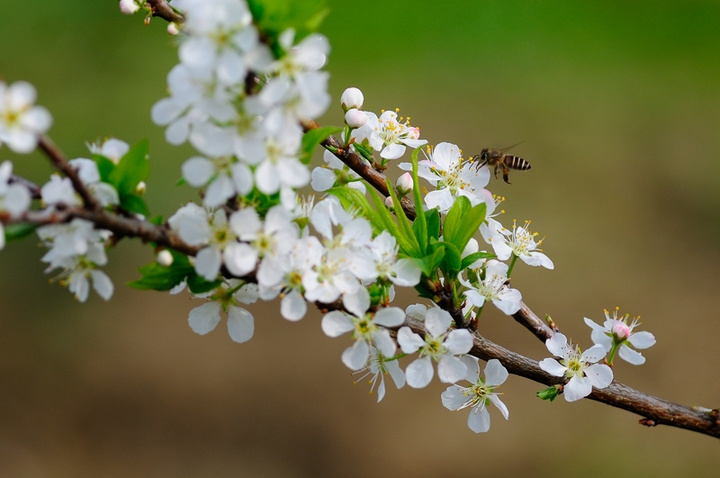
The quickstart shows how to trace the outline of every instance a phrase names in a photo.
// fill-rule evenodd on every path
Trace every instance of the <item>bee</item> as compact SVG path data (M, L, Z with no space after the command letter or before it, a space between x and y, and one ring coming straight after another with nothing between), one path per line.
M494 174L497 179L499 169L503 170L503 178L506 183L510 184L508 178L510 169L521 170L527 170L531 169L530 163L523 158L505 153L509 148L499 150L495 149L484 148L479 155L472 156L471 161L476 162L476 170L486 165L489 167L494 166Z

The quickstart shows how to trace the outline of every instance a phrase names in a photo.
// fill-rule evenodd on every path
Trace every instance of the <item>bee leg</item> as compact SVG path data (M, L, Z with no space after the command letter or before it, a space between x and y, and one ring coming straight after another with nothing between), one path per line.
M504 167L503 170L503 177L504 181L508 184L512 184L509 181L509 169L508 169Z

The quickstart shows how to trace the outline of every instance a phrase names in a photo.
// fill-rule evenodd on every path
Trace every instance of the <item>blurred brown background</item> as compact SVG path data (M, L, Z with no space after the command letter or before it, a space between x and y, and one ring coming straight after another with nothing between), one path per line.
M601 323L603 307L642 316L643 328L655 333L659 344L645 352L649 362L640 368L621 363L615 368L616 379L649 393L688 405L718 406L720 215L720 63L720 5L717 1L555 2L510 1L443 4L427 0L363 5L333 0L323 30L333 47L328 66L334 98L348 85L362 88L369 111L399 107L430 142L452 141L471 154L524 141L512 151L532 162L532 171L512 174L511 187L495 180L490 190L506 197L504 221L531 219L556 267L555 272L517 266L513 281L536 314L551 314L564 332L586 347L590 342L583 315ZM0 258L0 477L140 476L367 476L374 473L402 476L456 476L482 473L491 476L710 476L720 466L716 440L677 429L640 427L637 416L588 401L544 403L533 397L540 385L513 377L503 388L511 419L506 422L495 412L490 433L476 436L465 427L466 412L450 413L440 405L441 384L422 390L392 389L378 406L365 383L356 384L339 357L349 340L324 337L316 312L297 324L279 318L277 302L255 307L256 337L244 346L231 342L223 326L203 338L192 333L186 323L187 311L198 303L181 296L131 290L122 284L137 277L136 268L153 259L140 245L127 241L111 252L109 268L117 290L109 304L93 295L87 304L78 304L65 289L48 283L34 238L7 246ZM39 1L0 5L0 74L9 82L25 79L38 87L40 104L50 108L56 122L49 133L71 158L88 154L83 142L114 135L130 142L150 138L152 170L146 197L154 213L168 216L195 192L174 185L190 149L169 147L149 118L149 107L165 94L165 76L177 58L160 20L144 28L141 18L120 15L116 2ZM490 338L537 360L547 356L544 346L496 310L486 310L480 331ZM51 170L39 155L19 157L1 147L0 160L14 159L17 172L44 183ZM334 106L322 123L340 124L341 110ZM407 305L413 294L402 294L397 305Z

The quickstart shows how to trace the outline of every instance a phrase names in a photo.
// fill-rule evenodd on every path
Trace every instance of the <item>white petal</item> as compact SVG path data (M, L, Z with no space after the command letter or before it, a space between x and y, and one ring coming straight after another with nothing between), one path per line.
M581 361L589 363L594 363L598 362L604 358L607 352L604 346L597 344L583 352L581 356Z
M509 376L507 369L501 364L499 360L495 359L492 359L488 361L484 371L486 380L485 381L486 385L491 386L497 386L503 384Z
M579 400L589 395L592 391L592 383L590 378L576 375L564 386L564 394L566 401L571 402Z
M465 329L457 329L459 330L454 330L449 333L443 345L448 348L449 352L453 354L463 354L467 353L472 349L473 343L473 338L471 333Z
M232 340L239 343L243 343L251 339L254 333L254 320L252 314L246 310L238 307L230 306L228 310L228 315L227 326L229 334Z
M569 349L566 336L562 333L556 332L553 336L545 341L547 347L550 352L555 356L562 357L566 357L568 353Z
M606 388L613 380L613 374L612 370L609 366L602 364L595 364L585 369L586 376L590 379L592 386L599 389Z
M405 312L401 309L396 307L382 308L378 312L377 311L372 322L386 327L395 327L399 326L403 324L405 320Z
M213 247L206 247L199 251L196 256L195 269L197 273L207 280L211 281L216 279L222 263L220 250Z
M233 196L235 193L234 183L226 174L222 173L215 180L211 182L206 191L204 199L204 204L211 208L215 208L220 206Z
M652 333L645 331L640 331L642 332L633 333L627 341L634 347L638 349L644 349L650 347L656 343L656 339Z
M426 315L425 322L426 329L430 333L432 337L438 337L447 331L452 322L452 317L448 312L438 307L434 307L429 309Z
M354 329L354 325L350 319L345 313L338 311L331 311L323 317L321 324L322 329L325 334L331 337L337 337Z
M342 355L342 361L346 366L352 370L358 370L364 367L367 362L369 355L369 348L367 344L364 340L357 340L354 345L345 350Z
M190 311L188 321L191 328L194 332L203 335L215 329L221 318L220 313L220 304L215 302L208 302L198 307L197 307Z
M335 172L327 168L317 167L313 169L311 176L311 186L314 191L321 192L325 191L331 188L334 184L337 179Z
M402 349L404 353L408 354L415 353L419 349L425 345L425 341L417 334L413 332L409 327L402 327L398 332L397 338L398 342Z
M458 358L451 355L445 355L438 361L438 376L441 381L445 383L454 383L464 378L467 370L467 368L463 362Z
M224 262L228 270L235 276L241 277L254 270L257 262L258 256L257 250L244 243L233 242L227 245L224 252Z
M500 411L506 420L509 418L509 411L506 405L500 400L499 396L495 394L491 394L488 398Z
M406 372L407 384L414 388L423 388L429 384L434 374L432 365L429 357L424 357L414 361L407 367Z
M209 159L197 156L189 159L182 164L182 174L184 179L193 187L200 187L205 185L210 179L215 172L215 166Z
M98 270L90 270L90 274L92 278L93 282L93 287L96 292L106 301L110 299L113 293L114 289L113 283L107 274L102 271Z
M624 360L634 365L639 365L644 364L646 360L644 356L639 352L632 349L626 344L621 344L619 351L619 356Z
M395 343L390 336L389 331L385 329L381 329L373 335L373 339L375 344L377 348L384 356L389 357L394 356L397 347Z
M468 419L468 426L472 431L476 433L480 433L487 432L490 427L490 415L486 407L483 406L480 410L478 407L473 407L470 412Z
M407 287L411 287L416 285L419 283L421 276L421 270L413 260L408 258L402 258L397 261L395 265L392 266L389 278L395 285Z
M462 387L455 385L449 387L442 393L441 398L443 406L444 406L450 410L455 411L462 407L467 400L467 397L464 395Z
M369 293L365 287L360 287L353 293L345 294L343 297L343 304L347 310L357 317L362 319L370 305L370 300Z
M562 365L553 358L546 358L539 362L539 367L543 370L551 375L559 377L563 376L568 368Z

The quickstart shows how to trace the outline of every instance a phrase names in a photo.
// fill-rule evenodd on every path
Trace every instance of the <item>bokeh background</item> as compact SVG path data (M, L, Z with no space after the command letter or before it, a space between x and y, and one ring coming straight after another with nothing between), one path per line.
M615 378L636 388L683 404L717 407L720 397L718 374L720 227L720 2L715 1L557 2L437 2L433 0L369 2L328 1L331 12L322 28L333 48L327 67L335 100L347 85L362 88L368 110L399 108L431 143L454 141L470 156L484 147L502 147L525 141L511 151L532 162L532 171L511 173L512 186L494 180L490 190L506 197L504 221L531 219L556 267L553 272L517 266L513 281L536 314L550 314L566 334L588 347L590 334L581 317L602 321L604 307L642 316L643 325L659 339L643 367L618 364ZM357 383L338 358L349 341L324 337L316 311L297 324L279 318L277 303L255 307L256 337L244 346L233 343L222 326L205 337L196 336L185 323L188 311L198 304L187 297L132 290L122 284L137 277L136 267L152 260L151 252L127 240L110 253L109 271L117 289L109 304L94 296L84 305L44 276L36 239L7 245L0 260L0 477L155 476L286 476L458 476L482 473L491 476L710 476L720 467L717 440L676 429L639 427L636 416L589 401L544 403L533 396L542 387L516 376L503 387L511 418L507 422L494 412L491 433L476 436L465 427L466 412L452 413L441 407L439 383L422 390L391 390L379 405L365 383ZM154 213L167 216L196 192L176 185L180 165L193 151L167 145L149 117L150 105L165 95L165 78L177 55L160 19L145 28L140 17L121 16L115 1L37 0L0 5L0 73L7 81L28 80L39 89L39 103L51 109L55 122L49 134L70 157L86 156L85 142L114 135L130 142L150 139L152 170L146 197ZM538 360L548 355L543 345L498 311L486 310L480 329L487 337ZM40 155L18 157L2 147L0 159L14 159L16 171L42 184L52 171ZM338 100L322 123L341 123ZM398 304L407 305L413 295L404 294Z

